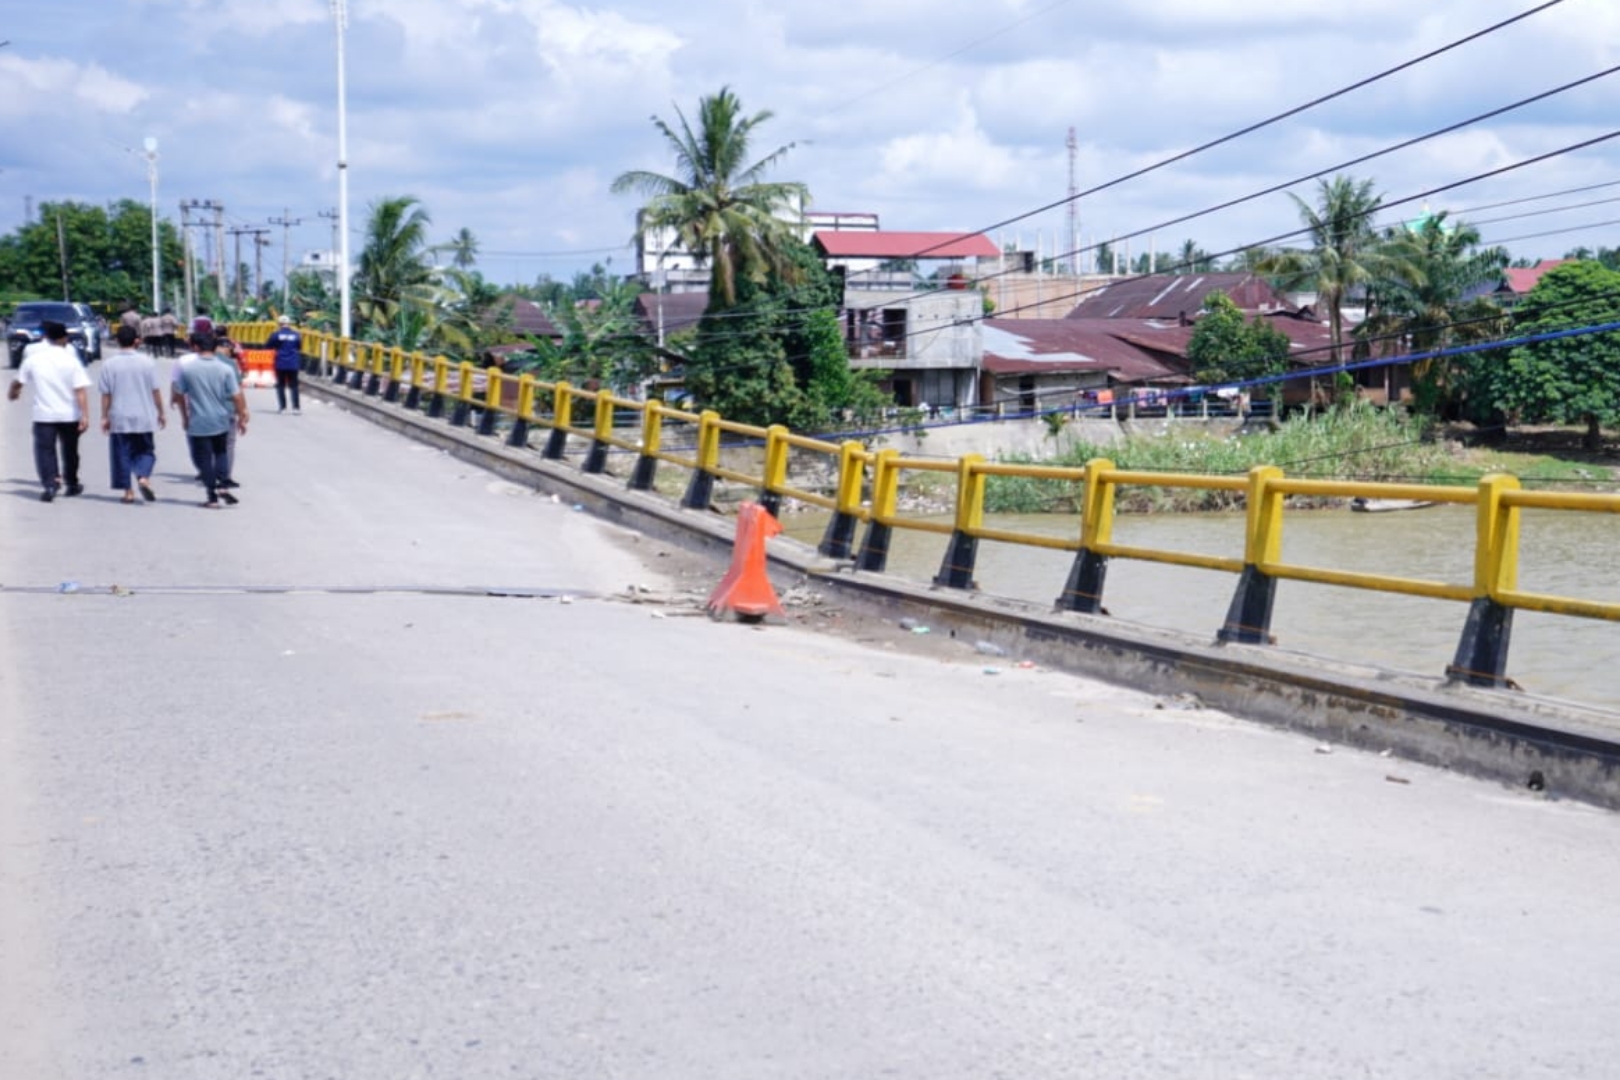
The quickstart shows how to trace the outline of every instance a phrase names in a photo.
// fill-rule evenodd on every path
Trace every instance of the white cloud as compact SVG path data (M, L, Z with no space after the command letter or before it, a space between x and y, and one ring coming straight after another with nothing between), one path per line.
M95 113L129 114L149 96L149 91L140 84L112 73L96 63L82 64L69 59L47 58L34 59L25 56L0 53L0 85L6 86L6 93L0 96L0 118L21 118L42 113L70 113L77 106Z

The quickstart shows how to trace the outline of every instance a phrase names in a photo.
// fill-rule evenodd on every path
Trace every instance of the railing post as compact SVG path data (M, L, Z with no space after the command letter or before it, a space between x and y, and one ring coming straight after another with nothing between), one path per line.
M553 395L553 425L543 452L543 457L549 460L564 460L568 435L572 417L572 385L565 381L560 381L555 384Z
M1111 543L1115 506L1115 487L1111 475L1115 466L1112 460L1099 458L1088 461L1083 482L1081 547L1072 566L1063 592L1056 601L1057 609L1089 614L1103 614L1102 601L1107 569L1107 557L1096 548Z
M406 392L404 403L405 408L414 411L421 408L422 390L422 384L425 380L426 358L420 353L412 353L408 359L410 370L410 384Z
M848 559L852 551L855 531L858 524L867 455L862 443L849 439L841 445L835 510L828 524L818 550L823 556L838 559Z
M1271 482L1282 477L1282 470L1274 466L1258 466L1250 470L1246 521L1245 564L1225 622L1216 637L1222 642L1250 644L1270 644L1275 641L1270 632L1276 581L1261 568L1280 559L1283 496L1270 488Z
M590 474L602 474L606 469L614 418L614 407L611 394L605 390L598 390L593 415L593 434L592 441L581 470Z
M892 538L892 526L881 520L894 517L897 507L900 469L896 466L901 454L896 448L886 448L875 455L872 497L872 513L857 561L857 569L878 572L885 571L890 542Z
M1502 493L1520 488L1517 478L1494 473L1480 479L1476 507L1476 541L1474 594L1454 660L1446 669L1448 679L1477 686L1507 687L1506 667L1514 610L1496 600L1498 593L1517 588L1520 518L1519 508L1502 506Z
M529 419L533 410L535 394L535 380L531 374L525 373L518 377L518 396L515 416L512 427L506 441L507 445L514 447L526 447L529 427Z
M984 460L983 455L967 454L959 457L957 473L957 493L954 528L938 573L933 580L935 584L956 589L971 590L977 587L973 579L978 541L976 534L983 524L983 508L986 478L977 470Z
M384 400L391 403L399 400L405 360L405 355L403 349L396 347L388 351L388 374L387 383L383 393Z
M486 369L486 389L483 410L477 429L479 436L495 435L504 389L505 374L497 368L491 367Z
M786 440L790 430L782 425L773 425L767 429L762 487L758 501L771 516L779 519L782 499L781 489L787 484L790 445Z
M457 365L458 375L458 385L454 405L449 422L452 427L463 427L468 424L471 412L473 365L468 361L462 361Z
M653 490L661 446L663 415L663 405L655 400L649 400L642 406L642 425L640 449L629 484L630 490L645 491Z
M347 369L351 363L353 358L352 343L348 338L335 338L332 377L334 383L341 386L346 382L349 374Z
M715 477L713 470L719 466L720 433L720 415L712 410L704 410L700 415L697 451L697 466L693 471L681 504L684 509L708 509L712 500Z
M367 344L361 343L357 349L351 352L354 361L352 370L346 385L350 389L359 390L363 389L368 363L372 347Z
M382 369L383 361L387 351L381 344L371 346L371 354L363 392L367 396L377 396L381 393Z
M441 354L432 358L433 370L433 387L426 415L433 420L444 417L448 380L448 359Z

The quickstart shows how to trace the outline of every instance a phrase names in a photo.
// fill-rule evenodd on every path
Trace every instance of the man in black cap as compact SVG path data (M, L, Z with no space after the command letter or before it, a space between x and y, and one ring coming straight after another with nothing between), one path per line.
M32 411L35 461L42 488L41 501L52 502L65 476L67 496L77 496L84 491L79 479L79 437L88 427L88 389L92 382L69 341L65 324L48 320L41 325L45 340L28 348L8 390L8 399L18 400L25 385L32 385ZM62 453L58 461L58 444Z

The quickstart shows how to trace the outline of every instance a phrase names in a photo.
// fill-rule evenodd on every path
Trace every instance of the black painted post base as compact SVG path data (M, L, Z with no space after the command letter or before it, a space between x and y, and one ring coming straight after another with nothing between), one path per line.
M648 491L653 490L658 462L657 458L650 455L640 455L637 459L629 483L629 489L639 491Z
M451 414L449 423L453 427L466 427L470 418L471 407L466 401L458 400Z
M413 384L406 392L404 403L406 409L414 411L419 409L421 405L421 389Z
M481 414L477 429L479 436L490 436L496 433L498 417L497 410L490 408L484 408Z
M545 446L543 450L543 457L549 460L564 460L568 433L560 428L553 428L550 432Z
M857 569L865 571L882 572L886 569L887 556L892 535L892 527L873 522L868 527L857 561Z
M817 550L823 556L836 559L848 559L851 555L858 519L852 515L836 511L829 522Z
M435 393L431 396L427 410L427 416L432 419L438 419L444 417L445 403L444 395Z
M508 446L520 448L526 447L529 428L528 422L518 417L514 422L506 440Z
M1102 602L1107 569L1107 557L1088 551L1081 551L1073 563L1063 592L1056 602L1057 609L1089 614L1106 614Z
M1478 598L1471 603L1465 626L1453 663L1447 667L1446 674L1449 679L1483 687L1507 687L1510 682L1505 673L1512 626L1513 610L1487 598Z
M773 518L780 519L780 515L782 500L782 494L769 491L762 491L759 495L757 501Z
M1241 574L1238 587L1229 609L1225 625L1219 630L1217 637L1220 642L1251 644L1274 644L1269 628L1274 604L1276 580L1251 565L1245 567Z
M331 378L337 385L342 385L348 377L349 373L346 369L338 365L334 365Z
M688 509L707 510L712 502L714 479L713 475L700 469L693 471L681 503L682 507Z
M381 389L381 376L376 373L371 373L365 382L364 391L365 396L377 397Z
M391 403L397 402L400 396L401 380L395 379L390 379L383 394L384 400Z
M940 571L933 580L934 584L954 589L971 590L977 587L973 579L976 560L977 538L956 530L953 534L942 560Z
M608 455L608 445L600 440L593 440L582 467L583 472L589 474L599 474L605 472Z
M358 390L363 387L365 374L362 369L357 368L351 373L347 383L348 388Z

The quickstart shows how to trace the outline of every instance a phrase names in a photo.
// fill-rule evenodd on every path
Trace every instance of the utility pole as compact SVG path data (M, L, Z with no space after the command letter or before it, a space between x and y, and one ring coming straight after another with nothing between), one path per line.
M69 285L65 232L60 208L58 207L55 212L59 250L59 254L63 295L63 301L67 302L71 300Z
M290 302L289 267L290 235L290 227L302 224L302 219L290 219L290 209L285 209L282 217L269 219L269 225L281 225L284 231L283 252L283 295L282 310L284 314L287 310Z
M263 288L262 259L263 248L272 243L266 237L270 230L266 228L252 230L254 234L255 256L255 301L262 299Z
M1075 128L1071 125L1068 130L1067 142L1068 160L1068 189L1067 212L1069 260L1072 272L1078 277L1080 273L1078 201L1078 193L1076 167L1077 159L1077 140Z
M190 220L190 210L214 211L217 237L218 269L218 292L222 301L226 298L226 291L224 275L223 216L223 203L210 199L196 199L181 200L182 228L185 234L187 255L188 315L195 316L197 304L201 297L196 288L196 271L191 255L190 228L194 225L206 227L204 222Z
M241 226L234 226L226 230L234 237L235 249L233 272L236 278L236 307L241 308L244 302L243 291L245 274L242 269L240 245L242 236L250 236L255 246L255 265L262 268L262 259L258 251L259 246L268 241L261 240L262 236L270 232L269 227ZM254 294L257 298L262 282L262 273L256 273Z

